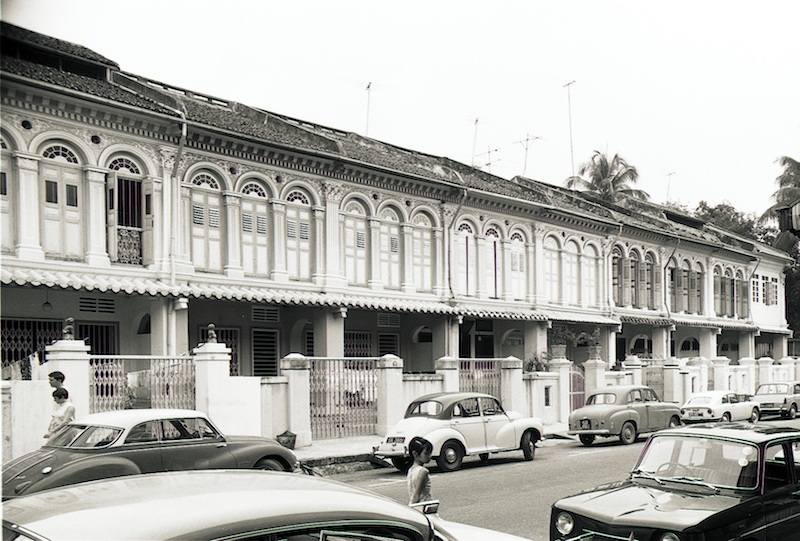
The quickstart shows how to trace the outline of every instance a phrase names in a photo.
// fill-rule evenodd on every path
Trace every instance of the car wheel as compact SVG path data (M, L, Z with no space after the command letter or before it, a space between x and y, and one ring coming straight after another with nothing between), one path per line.
M758 408L754 407L751 413L751 415L749 419L751 423L755 423L759 421L760 419L760 412Z
M620 432L619 438L622 443L628 445L634 443L637 435L635 425L629 421L624 423Z
M730 413L726 412L722 415L721 420L723 422L729 422L731 421L731 417Z
M438 466L445 472L455 471L460 468L464 455L460 445L457 442L451 441L444 444L439 455L436 459Z
M581 443L586 446L591 446L595 439L595 435L591 434L580 434L579 437Z
M675 416L672 416L669 423L669 428L673 428L677 427L681 425L681 421L679 417Z
M788 413L787 416L789 419L793 419L796 417L797 413L797 406L793 403L790 408Z
M395 468L399 470L400 472L405 473L409 470L410 467L413 463L413 458L404 456L402 457L391 457L391 461Z
M254 469L264 470L271 471L285 471L285 469L280 462L275 459L269 458L262 458L254 465Z
M489 453L481 453L480 455L479 453L479 458L482 463L488 463L490 455Z
M523 452L524 458L527 461L531 461L534 459L535 451L535 442L532 437L532 433L529 431L527 431L523 434L521 447Z

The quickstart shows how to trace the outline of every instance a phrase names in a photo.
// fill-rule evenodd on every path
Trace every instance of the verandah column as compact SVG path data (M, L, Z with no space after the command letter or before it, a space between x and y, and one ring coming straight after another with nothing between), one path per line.
M376 428L378 436L385 436L389 430L403 418L404 410L406 406L403 388L403 359L391 354L386 354L376 362L377 376L377 424Z

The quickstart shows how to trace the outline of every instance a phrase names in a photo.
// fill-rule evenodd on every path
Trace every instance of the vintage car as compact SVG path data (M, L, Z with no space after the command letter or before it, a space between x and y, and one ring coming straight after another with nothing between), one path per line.
M797 540L800 529L800 500L797 495L800 488L800 430L794 428L744 422L699 424L661 431L649 437L628 479L599 487L559 500L551 508L550 541L580 540L701 541L782 541Z
M485 463L491 453L521 449L526 460L533 460L536 442L544 438L544 429L540 419L523 417L520 413L504 410L497 398L487 394L472 392L452 392L425 395L414 400L407 408L404 418L388 432L384 440L373 450L376 457L390 459L394 466L404 472L410 467L412 460L408 452L408 444L413 437L420 436L430 441L433 445L432 456L442 471L455 471L461 466L463 458L468 455L478 455Z
M135 474L177 470L237 468L293 471L297 465L296 456L273 439L249 436L224 436L203 413L191 410L165 409L134 409L92 414L72 422L47 440L43 447L12 460L3 466L3 500L46 489L91 480Z
M586 400L586 405L569 414L568 435L578 435L581 442L588 446L592 444L597 436L609 437L617 435L623 444L632 444L638 435L680 425L680 409L677 404L662 402L652 388L641 385L621 385L598 388L591 392Z
M761 415L779 415L791 419L795 418L800 407L800 381L791 381L789 382L769 382L760 384L755 393L753 400L758 403L760 409Z
M747 397L728 391L715 391L711 390L694 394L681 407L681 419L684 423L718 421L725 422L744 420L757 423L760 417L760 409L758 403L744 399Z
M3 541L44 540L152 540L189 539L193 540L334 541L525 541L516 536L440 519L435 513L438 509L437 501L421 503L416 509L364 490L321 478L285 473L232 470L207 470L140 475L82 483L23 496L3 503Z

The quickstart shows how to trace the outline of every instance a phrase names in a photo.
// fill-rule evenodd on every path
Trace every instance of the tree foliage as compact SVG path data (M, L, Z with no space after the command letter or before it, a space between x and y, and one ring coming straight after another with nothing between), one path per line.
M579 169L579 175L570 177L565 182L566 188L575 189L591 193L604 201L615 202L622 197L628 197L640 200L649 200L649 194L632 186L638 181L638 172L635 167L630 165L621 157L615 154L609 162L608 156L596 150L590 160L582 164Z
M800 162L788 156L783 156L777 160L784 169L780 175L776 178L775 182L778 186L778 190L772 194L772 198L775 203L759 218L759 223L767 223L771 220L777 218L776 208L794 201L800 199Z

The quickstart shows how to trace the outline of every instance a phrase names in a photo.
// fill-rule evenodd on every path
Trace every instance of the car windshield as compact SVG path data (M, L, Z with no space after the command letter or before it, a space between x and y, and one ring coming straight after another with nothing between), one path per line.
M788 391L788 384L764 384L760 385L756 392L756 395L777 394L786 394Z
M672 480L680 482L718 487L744 488L753 488L757 487L758 448L752 444L700 437L678 436L654 436L633 473L634 477L638 474L646 478L655 478L660 482Z
M111 444L118 438L123 430L119 428L74 424L70 424L49 439L45 445L52 447L87 448L96 448L105 447Z
M435 401L429 400L427 401L421 401L410 404L407 410L405 417L414 417L418 416L427 417L433 417L439 415L442 410L442 403Z
M712 403L712 398L709 396L696 396L698 397L693 397L689 399L686 403L686 405L704 405Z
M602 404L612 404L616 402L616 395L612 393L599 393L590 396L587 400L585 405Z

